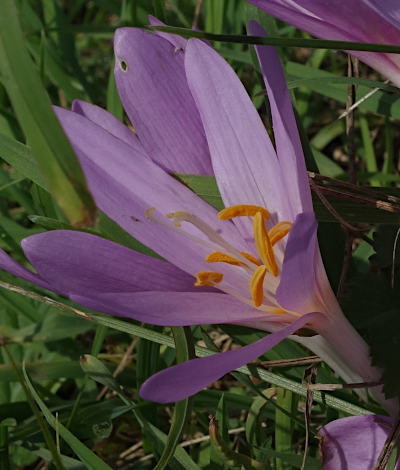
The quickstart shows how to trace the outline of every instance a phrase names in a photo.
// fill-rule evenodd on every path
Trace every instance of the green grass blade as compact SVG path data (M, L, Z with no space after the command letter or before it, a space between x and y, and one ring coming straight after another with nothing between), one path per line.
M42 85L38 72L31 59L25 46L24 37L19 23L14 0L3 0L2 5L2 12L0 18L0 68L1 80L6 89L11 102L31 148L46 182L57 202L72 224L87 225L93 224L95 217L95 206L87 189L85 179L77 159L53 112L49 98Z
M91 470L113 470L78 439L63 425L57 421L38 394L32 384L25 368L23 368L23 372L25 380L30 392L35 400L40 409L47 421L53 429L57 429L60 435L87 467Z
M152 26L149 28L169 33L181 35L186 38L191 38L191 37L213 41L226 42L245 44L253 44L277 46L298 47L341 50L362 51L367 51L393 53L400 54L400 46L385 44L328 40L297 38L271 37L240 35L231 35L207 33L190 29L177 27L161 26Z
M294 404L295 400L292 392L278 387L277 394L277 406L275 410L275 451L283 453L292 453L292 435L293 429L291 415L294 410ZM276 459L276 470L290 470L292 466L279 459ZM287 412L288 413L282 413L281 408Z
M191 407L190 404L191 400L188 398L176 403L174 410L170 429L164 449L154 470L165 470L173 457L181 435L190 412ZM186 327L173 327L172 330L176 349L177 363L181 363L195 356L194 354L191 337L190 328Z
M0 132L0 157L15 168L18 172L43 188L47 190L47 184L44 179L39 166L34 157L30 148L5 134Z
M120 319L95 313L89 314L70 306L36 293L8 283L0 281L0 287L20 294L43 303L50 304L54 307L70 314L77 315L88 320L128 334L134 335L174 348L175 344L172 337ZM301 384L263 369L251 366L242 366L236 370L250 376L256 376L261 379L270 384L282 387L304 397L306 396L306 390ZM345 401L332 395L322 392L314 391L314 401L351 415L357 415L372 414L372 412L366 409ZM203 347L195 346L195 352L197 357L204 357L214 354L215 352Z
M374 147L373 145L367 118L364 114L360 113L359 118L360 127L363 144L364 157L366 164L366 168L368 172L375 173L378 171L377 162ZM380 184L379 180L370 180L371 186L379 186Z
M52 456L53 462L55 466L58 470L65 470L65 468L61 461L60 456L55 443L46 422L41 415L37 405L35 402L35 398L30 389L29 385L25 379L26 379L26 372L23 366L23 376L17 366L6 344L2 344L4 349L17 376L22 388L23 389L28 403L36 419L42 434L50 452Z

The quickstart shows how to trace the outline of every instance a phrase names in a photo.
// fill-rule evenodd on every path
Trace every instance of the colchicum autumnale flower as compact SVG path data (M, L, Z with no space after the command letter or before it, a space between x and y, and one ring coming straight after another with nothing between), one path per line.
M320 446L323 468L327 470L362 470L373 469L379 457L381 451L391 431L394 424L394 420L385 416L373 415L362 415L344 418L330 422L320 430L318 435L321 439ZM400 470L400 461L394 466L394 470Z
M282 20L321 39L340 40L355 42L365 42L396 45L400 45L400 10L398 0L265 0L248 0L249 2ZM348 51L353 55L379 72L400 87L400 54L356 51Z
M20 265L0 251L0 267L37 285L59 293L88 308L153 324L166 326L225 323L246 325L273 333L252 344L236 350L197 359L169 368L148 379L140 390L144 398L161 402L176 401L195 393L230 371L253 360L288 336L305 327L318 333L312 337L292 336L323 358L346 382L379 381L380 371L371 366L367 346L343 315L327 279L317 244L317 229L302 151L289 96L276 52L270 47L256 47L270 100L276 144L275 150L260 118L242 84L231 68L208 44L196 39L186 41L179 37L145 32L135 28L121 28L115 34L116 81L120 96L135 133L106 111L85 102L75 101L71 112L57 107L56 113L79 158L98 207L135 238L159 254L164 260L153 258L93 235L75 231L57 230L30 236L22 241L23 249L36 274ZM168 173L214 174L226 208L220 213ZM255 35L264 33L254 22L250 28ZM383 401L380 391L375 394Z

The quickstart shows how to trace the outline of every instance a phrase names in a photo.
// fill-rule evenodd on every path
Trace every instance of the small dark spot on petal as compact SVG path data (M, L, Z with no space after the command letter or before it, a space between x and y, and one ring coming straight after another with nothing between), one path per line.
M123 72L127 72L128 70L128 65L126 61L122 60L120 60L119 63L119 65L121 69Z
M140 222L140 219L137 218L133 216L129 217L135 222Z

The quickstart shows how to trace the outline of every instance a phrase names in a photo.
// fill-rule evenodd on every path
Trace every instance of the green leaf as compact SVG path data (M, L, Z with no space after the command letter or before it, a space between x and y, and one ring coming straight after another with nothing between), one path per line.
M336 211L341 215L343 219L351 223L384 224L394 224L400 222L400 216L399 214L378 209L357 202L334 198L328 195L327 199ZM176 177L202 198L219 210L223 209L223 204L221 196L214 177L195 175L186 175L180 174ZM317 220L324 222L338 222L317 196L313 194L313 201L314 209ZM392 190L386 194L393 194ZM378 191L381 188L373 188ZM382 191L383 196L386 191Z
M8 95L46 182L60 207L69 219L71 223L81 225L93 223L95 216L95 207L90 195L87 190L85 178L70 144L62 130L51 107L50 100L43 87L36 69L25 47L24 38L18 19L16 7L13 0L3 0L2 5L2 13L0 17L0 69L1 79L7 91Z

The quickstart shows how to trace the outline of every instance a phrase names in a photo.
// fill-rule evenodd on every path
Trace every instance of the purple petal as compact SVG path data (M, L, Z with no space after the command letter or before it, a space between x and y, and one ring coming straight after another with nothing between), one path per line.
M376 14L377 10L386 10L382 5L376 7L374 12L368 6L368 2L356 0L337 2L328 2L312 0L297 0L296 3L283 0L247 0L251 3L284 21L323 39L340 40L359 42L376 42L398 44L400 40L400 33L397 28L397 17L392 4L388 10L388 14ZM396 84L400 86L400 58L395 54L388 54L367 52L349 51L353 55L377 70ZM393 0L395 10L397 6L396 0Z
M321 314L315 313L311 313L300 318L290 325L280 330L265 337L250 345L235 350L195 359L166 369L150 377L143 385L140 390L141 397L147 400L163 403L178 401L194 394L221 377L227 373L252 361L276 345L288 336L309 322L321 317Z
M215 175L225 206L240 204L253 204L265 207L272 213L277 212L286 219L291 215L276 154L261 120L241 82L231 67L213 50L200 40L190 39L186 49L185 65L189 85L201 115L209 146ZM248 221L240 218L234 221L241 231L243 238L252 239L252 229Z
M302 147L290 98L280 61L275 48L267 46L255 46L268 94L271 110L276 148L280 166L282 170L282 178L293 210L292 221L299 212L313 211L311 196ZM249 27L251 35L266 36L265 31L257 22L251 21Z
M185 211L195 214L208 224L235 248L242 251L246 250L246 245L233 224L219 220L215 209L210 206L186 187L165 172L153 162L134 149L84 117L58 107L56 113L79 158L88 181L89 187L98 207L134 237L169 261L192 275L199 271L208 271L210 267L205 261L205 256L215 249L207 236L188 223L182 223L182 229L191 237L198 237L200 244L176 232L173 222L165 217L168 212ZM148 220L145 214L152 207L156 208L154 215L161 223ZM240 271L235 267L223 267L236 273ZM166 223L170 228L161 225Z
M0 248L0 269L23 279L46 289L52 290L50 286L46 281L36 274L23 267L12 258L4 251Z
M365 1L355 0L347 0L344 2L327 2L324 0L296 0L299 5L307 10L313 15L332 25L339 25L342 30L348 32L362 41L383 42L397 44L400 39L400 33L395 27L384 19L381 15L376 13ZM383 5L380 10L386 10Z
M152 159L168 171L178 173L186 173L211 175L212 171L208 149L199 115L189 90L184 72L184 52L180 49L176 49L170 42L151 33L133 28L121 28L116 31L114 43L116 60L115 73L117 87L124 107L146 151ZM122 60L126 65L126 70L121 66Z
M132 318L151 324L167 326L181 326L201 324L230 323L245 321L259 320L263 319L263 313L229 295L209 292L163 292L152 291L148 292L122 293L101 293L93 297L84 294L80 295L70 295L70 298L76 302L89 308L114 315Z
M195 279L174 266L164 261L150 257L100 237L82 232L63 230L57 230L29 236L22 241L22 246L27 257L42 279L46 280L53 289L65 293L78 293L86 296L91 290L97 294L111 292L117 292L119 296L124 292L147 291L151 290L164 291L177 290L175 291L197 290L194 285Z
M304 313L316 310L315 288L315 280L314 259L317 247L317 224L314 214L312 212L299 214L296 218L294 223L290 231L285 253L279 285L276 294L277 301L283 308L301 313Z
M398 0L365 0L365 3L371 7L376 13L384 18L399 30L400 30L400 13L399 4Z
M175 48L184 50L186 46L187 42L184 38L178 35L174 34L167 33L159 31L155 31L155 34L171 43ZM166 26L166 24L161 21L157 18L149 14L148 18L151 25L156 26Z
M79 100L75 100L72 104L72 111L85 117L104 129L108 132L139 151L146 155L144 150L136 135L118 119L112 114L103 109L98 106Z
M363 415L344 418L331 422L322 428L319 433L321 437L321 449L324 470L365 470L374 468L376 462L390 432L393 424L393 420L384 416L372 415ZM400 462L394 467L398 470L400 467Z

